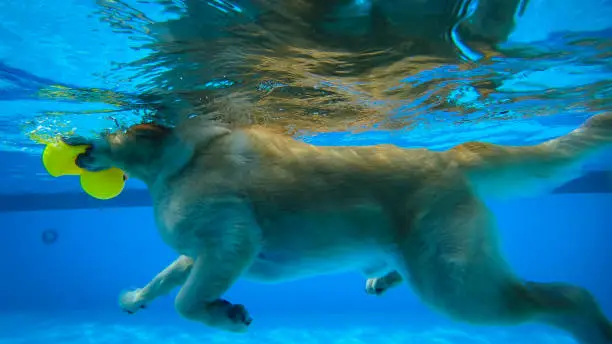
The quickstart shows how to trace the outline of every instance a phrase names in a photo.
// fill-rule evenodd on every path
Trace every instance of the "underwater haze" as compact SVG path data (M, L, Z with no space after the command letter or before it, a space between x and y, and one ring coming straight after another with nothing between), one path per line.
M143 122L172 126L196 115L232 126L258 125L319 146L393 144L401 147L445 150L463 142L476 141L519 146L536 144L569 133L595 114L612 111L612 0L435 0L427 2L414 0L243 0L231 2L224 0L28 0L19 2L0 1L0 243L0 344L53 343L171 343L472 344L513 344L578 343L566 333L546 325L492 326L470 325L453 320L425 305L406 283L379 296L365 294L366 279L358 272L319 276L278 284L263 284L240 280L225 296L234 303L245 304L254 320L247 334L225 333L180 317L173 306L177 289L135 314L123 312L117 301L122 291L142 287L176 258L176 253L163 242L156 229L150 197L144 183L129 178L121 195L109 200L98 200L84 193L76 176L51 177L42 164L44 145L59 136L92 137ZM612 151L604 152L583 164L579 177L540 195L485 201L497 218L503 254L517 274L528 280L573 283L592 292L608 318L612 317L612 220L608 217L612 202Z

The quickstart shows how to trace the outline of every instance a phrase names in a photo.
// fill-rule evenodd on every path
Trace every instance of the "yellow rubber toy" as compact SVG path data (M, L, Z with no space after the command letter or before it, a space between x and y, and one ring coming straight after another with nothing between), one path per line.
M113 198L119 195L122 191L125 185L124 172L117 168L113 168L97 172L89 172L77 166L76 161L78 155L84 153L89 146L84 145L72 146L65 143L60 140L47 144L43 152L42 157L43 165L51 176L56 177L67 175L80 175L80 184L84 191L91 196L98 199L105 200Z

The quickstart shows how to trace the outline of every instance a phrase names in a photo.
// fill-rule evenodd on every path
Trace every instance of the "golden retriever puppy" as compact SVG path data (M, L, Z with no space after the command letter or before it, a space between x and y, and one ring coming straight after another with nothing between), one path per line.
M496 237L495 218L482 202L481 197L528 191L530 186L559 184L576 176L575 168L590 155L612 145L612 114L602 114L591 118L581 127L565 136L535 146L513 147L473 142L442 152L383 145L364 147L318 147L257 127L230 130L222 127L202 126L194 119L172 128L149 124L136 125L124 132L115 132L91 143L91 149L77 158L77 165L93 171L116 167L147 184L153 200L155 217L160 236L180 257L142 288L120 295L120 306L132 313L176 287L181 287L175 301L176 310L183 316L221 330L245 333L252 320L244 306L233 304L222 298L225 292L240 278L272 283L350 270L359 270L369 279L366 284L368 293L379 294L405 280L423 301L435 309L457 320L478 324L517 324L530 321L546 323L567 331L583 344L612 344L612 326L591 294L581 287L559 283L526 282L514 274L501 255Z

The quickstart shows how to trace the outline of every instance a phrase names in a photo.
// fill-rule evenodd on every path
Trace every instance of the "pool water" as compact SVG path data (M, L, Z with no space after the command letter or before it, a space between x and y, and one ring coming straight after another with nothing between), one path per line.
M404 284L378 297L364 294L365 281L360 272L323 276L279 284L261 284L240 280L226 296L228 300L245 305L255 320L248 334L234 335L208 329L199 324L180 318L174 310L175 291L152 302L147 309L132 315L122 312L116 304L121 290L143 286L176 256L158 237L148 206L111 208L70 210L21 211L0 214L0 219L9 229L20 228L18 233L2 232L1 265L3 276L11 276L0 284L0 343L114 343L131 342L166 343L172 340L186 342L206 339L214 343L228 341L242 343L516 343L575 343L564 332L538 324L504 327L494 327L464 325L448 319L429 309ZM518 274L528 279L542 281L570 281L588 288L600 301L603 308L609 314L612 304L609 294L612 282L608 274L609 250L607 209L612 199L610 194L558 194L545 197L491 203L491 208L498 217L501 240L505 256ZM57 239L52 245L42 242L41 233L49 228L57 231Z
M4 344L47 343L60 343L73 344L96 343L138 344L153 343L182 344L198 343L227 344L233 343L242 344L284 344L301 343L324 344L408 343L423 344L479 344L542 343L569 344L574 342L569 338L561 334L527 326L523 326L520 330L466 328L441 322L434 323L421 321L418 316L412 316L393 314L389 317L375 316L370 317L341 315L337 316L320 315L304 317L290 316L271 316L258 319L249 334L243 335L229 334L205 329L199 326L187 324L171 315L161 315L127 318L121 315L83 312L74 314L38 313L34 314L3 314L0 330L4 334L0 342Z
M403 147L443 150L472 139L506 145L533 145L568 133L595 114L612 110L612 1L597 0L479 0L436 1L356 0L339 1L215 0L90 0L34 0L18 2L0 1L0 259L0 344L175 343L468 344L515 344L576 343L563 332L538 324L504 327L471 326L452 321L426 307L405 284L378 298L364 294L365 278L357 273L311 278L284 284L269 285L240 281L227 294L229 301L246 304L255 322L244 336L220 332L179 317L172 304L176 291L155 301L148 309L130 316L120 311L116 301L121 290L143 286L176 256L155 231L150 198L143 183L130 179L120 198L102 202L87 196L80 189L78 178L49 176L40 162L44 142L59 135L93 136L146 121L174 124L189 116L208 116L230 123L263 124L315 145L348 145L393 144ZM598 298L606 315L612 316L610 261L609 207L612 202L612 152L605 152L584 164L580 177L554 189L550 194L509 200L485 200L497 217L504 254L520 276L536 281L566 281L586 287ZM489 3L501 6L494 19L513 18L516 26L495 46L477 36L495 36L495 29L468 34L458 26L472 24ZM422 17L453 20L438 33L436 21L419 22ZM518 6L510 13L502 10L512 3ZM45 233L54 233L53 240L44 240Z

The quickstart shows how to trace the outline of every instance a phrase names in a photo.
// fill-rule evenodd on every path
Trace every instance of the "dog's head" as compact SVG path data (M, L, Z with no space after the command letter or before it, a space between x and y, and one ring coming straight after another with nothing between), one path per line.
M168 148L175 139L171 128L153 124L137 124L128 129L106 134L99 139L91 140L80 138L66 138L65 142L72 145L86 144L90 146L87 151L79 155L76 160L77 166L89 171L99 171L115 167L120 168L130 176L145 180L150 179L151 174L158 173L164 163L164 159Z

